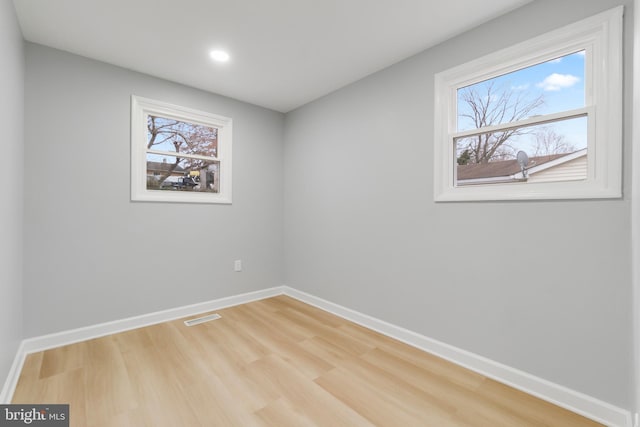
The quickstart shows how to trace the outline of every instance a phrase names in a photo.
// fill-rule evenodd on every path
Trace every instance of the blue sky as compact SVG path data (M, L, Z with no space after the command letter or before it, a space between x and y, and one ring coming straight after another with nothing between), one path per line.
M530 115L541 115L585 107L585 56L583 51L542 63L508 74L472 85L482 91L481 87L493 81L495 88L502 88L510 90L526 99L534 99L539 96L543 97L544 103L534 111ZM555 132L564 136L565 141L578 149L585 148L587 144L586 119L576 119L563 122L558 122L552 125ZM518 141L513 143L526 151L531 149L532 139L523 137ZM458 129L463 130L474 129L474 125L459 118ZM459 99L458 104L459 112L463 112L467 107L465 102Z

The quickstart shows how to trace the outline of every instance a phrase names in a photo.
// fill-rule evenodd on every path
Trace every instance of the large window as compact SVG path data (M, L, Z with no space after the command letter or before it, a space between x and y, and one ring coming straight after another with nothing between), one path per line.
M435 80L435 200L440 201L584 198L620 197L621 193L622 11L620 7L438 74Z
M231 203L231 119L207 113L143 98L132 96L132 200L144 201L190 202L197 203Z

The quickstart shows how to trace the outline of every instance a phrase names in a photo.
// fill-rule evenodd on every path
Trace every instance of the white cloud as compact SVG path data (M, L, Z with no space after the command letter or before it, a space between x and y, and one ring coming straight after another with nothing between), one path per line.
M522 91L527 90L530 86L530 84L529 83L525 83L525 84L514 86L511 87L512 90L517 91Z
M579 77L568 74L563 74L553 73L547 77L541 82L536 85L536 86L541 88L545 91L559 91L562 89L570 87L580 81Z

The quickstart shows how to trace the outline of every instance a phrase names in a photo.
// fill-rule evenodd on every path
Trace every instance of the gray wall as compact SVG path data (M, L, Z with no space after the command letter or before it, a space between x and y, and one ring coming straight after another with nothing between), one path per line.
M635 374L634 378L635 390L634 410L637 424L640 424L640 215L640 168L634 167L632 171L632 178L634 185L632 189L632 261L633 285L633 305L634 345L635 354L634 360ZM633 64L634 73L633 86L633 112L640 112L640 73L637 72L640 68L640 30L636 25L634 29ZM632 132L633 141L632 162L635 166L640 164L640 124L639 120L634 120ZM634 22L640 22L640 0L634 0Z
M627 409L631 407L631 329L630 202L627 196L622 200L589 201L433 203L433 156L434 74L440 71L622 3L633 3L611 0L540 0L342 89L286 115L285 123L285 284L583 392ZM630 94L632 13L628 8L625 20L626 62L625 94ZM625 152L630 151L630 95L625 101ZM629 194L630 162L625 159L625 194Z
M25 138L25 269L24 286L25 308L24 336L29 337L271 287L282 285L282 185L283 115L275 112L34 44L26 44ZM143 203L130 201L130 98L132 94L202 110L233 118L233 205ZM244 272L233 271L233 259L242 259Z
M22 175L23 167L24 79L24 52L22 38L15 15L12 2L8 0L0 0L0 82L0 128L2 132L0 147L4 161L0 170L0 181L2 185L0 200L0 383L2 385L15 356L18 344L22 337L22 259L23 239L22 234L23 192Z

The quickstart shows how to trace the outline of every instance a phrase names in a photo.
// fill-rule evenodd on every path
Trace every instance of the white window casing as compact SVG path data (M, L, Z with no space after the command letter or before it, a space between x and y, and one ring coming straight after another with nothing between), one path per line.
M209 113L137 96L132 95L131 100L131 201L159 202L198 203L209 203L228 204L232 203L232 119ZM197 159L208 161L218 161L220 166L219 186L218 193L204 192L153 190L147 189L147 154L154 154L167 155L167 152L147 148L147 119L149 115L158 116L194 124L212 127L217 129L217 151L216 156L204 156L196 154L180 153L176 157Z
M622 196L622 31L623 6L613 9L439 73L435 77L434 156L434 200L440 202L451 201L507 200L618 198ZM583 180L554 182L522 183L502 183L466 186L456 185L457 162L454 142L456 138L484 133L565 120L572 117L587 117L587 177ZM461 88L556 58L585 50L585 107L577 109L531 117L519 121L460 132L457 131L457 90Z

